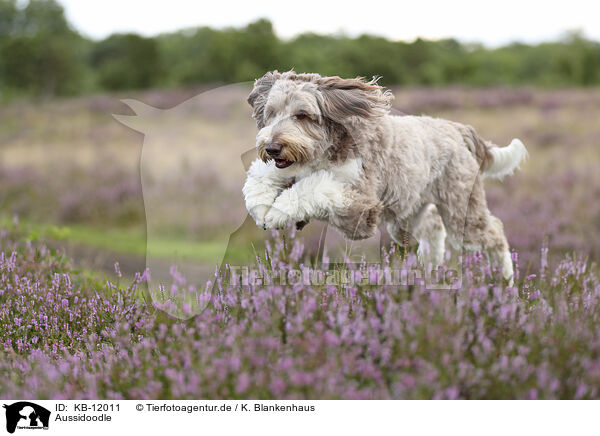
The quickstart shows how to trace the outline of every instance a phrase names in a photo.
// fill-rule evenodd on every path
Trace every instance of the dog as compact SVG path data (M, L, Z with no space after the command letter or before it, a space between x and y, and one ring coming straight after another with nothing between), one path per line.
M325 220L352 240L368 238L375 234L380 223L384 224L393 240L401 245L404 232L409 231L419 243L417 254L420 262L434 269L444 261L446 238L454 247L487 252L490 261L501 269L503 278L513 285L513 268L511 254L501 221L489 212L482 180L487 177L501 178L512 173L529 154L520 139L513 139L509 146L501 147L481 138L472 126L425 116L394 115L390 113L393 94L378 84L378 79L327 77L317 74L273 71L256 80L248 97L258 129L256 145L259 158L251 164L243 190L246 208L258 226L268 229L281 229L294 222L300 227L312 219Z

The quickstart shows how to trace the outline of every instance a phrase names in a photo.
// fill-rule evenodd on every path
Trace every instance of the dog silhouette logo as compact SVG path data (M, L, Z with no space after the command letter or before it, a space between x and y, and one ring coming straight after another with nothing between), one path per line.
M45 408L34 403L22 401L23 402L17 402L10 405L2 405L6 410L6 428L9 433L14 433L17 428L22 429L48 429L50 416L51 412Z
M218 280L218 272L226 260L243 265L255 262L255 250L261 250L259 244L244 243L234 247L230 240L230 234L243 225L248 215L240 192L247 174L240 162L240 156L249 151L253 156L250 161L257 157L254 146L255 124L250 117L250 109L245 100L251 83L229 85L205 91L168 109L161 109L133 99L122 100L135 115L112 115L122 124L144 135L139 162L139 169L146 219L146 267L150 272L147 279L149 295L155 307L176 318L188 319L202 312L211 300L211 292ZM250 240L245 227L242 233L245 241ZM234 258L227 254L236 249ZM259 234L259 229L249 228L253 232Z

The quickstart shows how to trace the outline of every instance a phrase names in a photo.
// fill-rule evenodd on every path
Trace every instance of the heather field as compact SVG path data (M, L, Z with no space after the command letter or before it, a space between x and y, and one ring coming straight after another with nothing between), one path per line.
M148 289L149 280L166 272L178 276L170 266L174 252L203 271L212 269L225 257L227 263L255 266L259 271L304 270L315 274L319 268L312 236L323 229L313 222L302 232L264 233L247 221L241 194L245 166L251 158L255 127L246 103L247 86L216 89L184 89L34 102L15 102L0 109L0 397L6 398L470 398L600 398L600 284L598 277L600 218L600 90L568 90L428 88L394 89L397 112L438 116L473 125L482 136L502 145L519 136L529 149L530 157L519 172L503 181L485 181L491 211L504 221L518 275L513 288L496 279L480 252L469 254L462 262L462 284L457 290L431 290L419 283L403 286L369 284L257 285L235 286L219 279L197 298L209 303L204 311L179 308L190 316L185 322L160 310L176 304L168 293L157 294ZM366 242L362 248L389 267L417 268L413 249L390 246L384 232L379 240ZM375 273L371 259L351 259L343 269L367 277ZM110 114L135 115L119 98L134 98L165 111L129 104L139 116L117 122ZM149 159L158 144L169 148L159 159ZM153 254L146 271L147 249Z

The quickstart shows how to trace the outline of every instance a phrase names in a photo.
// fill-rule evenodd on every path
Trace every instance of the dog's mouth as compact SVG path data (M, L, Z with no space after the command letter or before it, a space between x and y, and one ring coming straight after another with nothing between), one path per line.
M277 158L274 159L276 167L280 169L286 168L292 165L295 162L284 159L275 159Z

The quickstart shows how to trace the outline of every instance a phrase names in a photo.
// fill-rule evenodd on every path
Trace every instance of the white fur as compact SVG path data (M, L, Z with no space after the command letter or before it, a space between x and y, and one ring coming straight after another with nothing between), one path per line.
M483 172L483 177L495 178L500 179L508 175L512 175L515 170L519 168L520 163L529 157L528 153L523 143L519 139L515 138L507 147L491 147L489 150L493 157L493 161L490 167Z
M257 158L251 165L248 171L248 176L242 190L248 212L259 226L264 226L264 218L277 197L285 185L286 181L281 172L275 166L274 161L264 162Z
M418 259L424 266L435 269L436 268L443 263L445 251L446 230L442 227L438 232L433 233L427 238L420 239L417 251L417 255Z
M297 222L313 218L326 219L327 216L340 212L348 206L345 193L346 185L341 179L340 174L345 176L344 170L338 171L319 170L299 180L292 186L282 191L276 199L264 217L264 224L266 228L283 228L290 222Z
M511 254L508 250L505 250L502 255L502 270L503 278L507 280L509 286L513 286L514 282L514 275L512 259Z
M338 180L344 183L352 184L358 180L361 174L362 166L362 159L358 158L352 158L354 159L349 159L344 163L340 165L335 165L331 167L331 171Z

